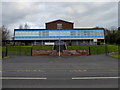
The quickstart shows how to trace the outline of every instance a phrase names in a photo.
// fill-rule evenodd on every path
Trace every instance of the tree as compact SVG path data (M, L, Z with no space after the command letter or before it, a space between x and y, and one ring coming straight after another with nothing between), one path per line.
M95 29L99 29L104 27L97 26L95 27L93 28Z
M120 30L120 27L118 27L118 30Z
M106 41L107 43L112 44L120 44L120 30L107 30Z
M28 24L26 23L23 25L19 25L19 29L29 29L30 28Z
M19 25L19 29L23 29L23 26L21 25Z
M27 23L24 25L24 29L29 29L29 25Z
M4 25L1 27L2 35L2 40L5 41L3 40L8 40L9 38L9 31Z
M118 44L120 44L120 26L117 31L117 35L116 42Z

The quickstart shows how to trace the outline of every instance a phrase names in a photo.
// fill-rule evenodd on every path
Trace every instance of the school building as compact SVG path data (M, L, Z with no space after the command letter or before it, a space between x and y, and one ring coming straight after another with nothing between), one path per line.
M104 28L97 28L99 29L93 28L74 28L74 23L72 22L70 22L62 20L56 20L54 21L45 23L46 27L46 29L14 29L14 39L15 45L54 45L55 42L61 40L59 41L63 41L66 45L89 45L100 44L104 44L105 40L105 32Z

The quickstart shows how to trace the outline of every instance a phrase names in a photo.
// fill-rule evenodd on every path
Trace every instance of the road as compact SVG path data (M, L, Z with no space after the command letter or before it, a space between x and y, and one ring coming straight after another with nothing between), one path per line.
M3 68L1 72L3 73L2 78L3 76L3 85L2 83L3 88L117 88L118 86L118 59L113 58L103 55L93 55L89 56L60 56L62 57L54 56L14 56L8 59L4 59L2 65L3 63Z

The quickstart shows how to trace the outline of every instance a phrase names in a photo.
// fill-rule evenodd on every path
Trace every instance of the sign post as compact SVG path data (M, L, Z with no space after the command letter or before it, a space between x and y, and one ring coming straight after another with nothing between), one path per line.
M59 57L60 55L60 37L59 39Z

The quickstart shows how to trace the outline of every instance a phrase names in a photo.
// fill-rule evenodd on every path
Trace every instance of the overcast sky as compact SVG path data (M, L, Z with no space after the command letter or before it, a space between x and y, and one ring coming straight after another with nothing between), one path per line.
M74 22L74 26L75 28L86 27L90 27L101 26L107 28L115 26L116 28L118 25L118 3L116 2L45 2L47 3L39 2L2 2L2 24L9 28L13 33L14 29L19 27L19 25L24 25L26 22L30 27L32 29L39 29L45 28L45 23L51 21L55 20L60 19L68 21Z

